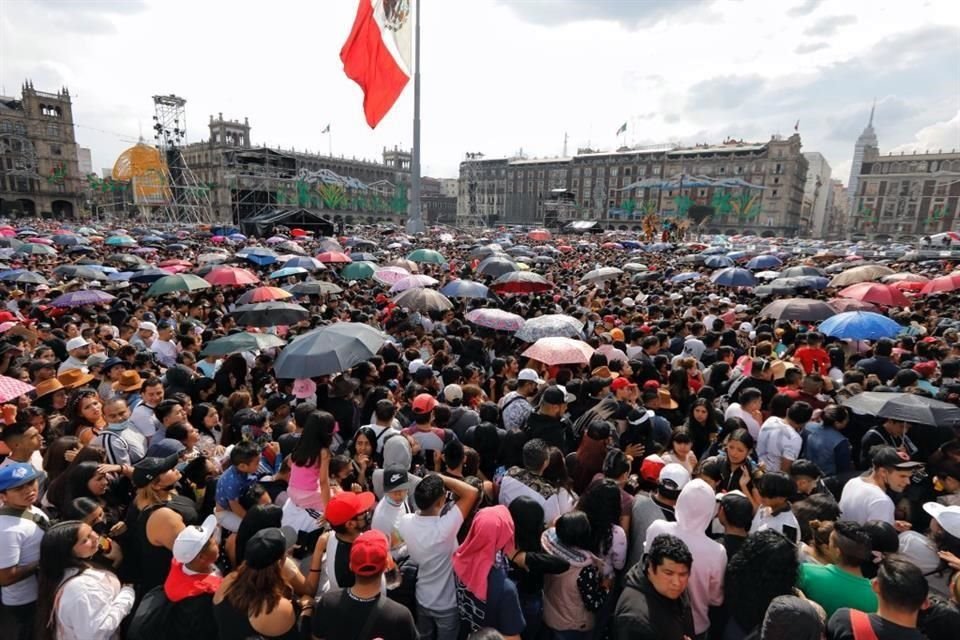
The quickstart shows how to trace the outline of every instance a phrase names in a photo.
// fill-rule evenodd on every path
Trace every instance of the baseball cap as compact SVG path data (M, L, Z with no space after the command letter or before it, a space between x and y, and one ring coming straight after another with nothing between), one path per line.
M422 367L426 366L423 360L418 358L410 362L408 366L408 373L413 374L417 372Z
M924 362L920 362L913 365L913 370L919 374L927 377L931 376L935 373L937 366L937 361L926 361Z
M390 556L389 549L389 541L384 533L376 529L363 532L356 539L351 546L349 560L349 568L354 574L362 576L373 576L382 573L387 569Z
M611 387L612 391L617 391L626 388L632 387L636 388L637 384L628 379L623 377L619 377L612 382Z
M626 308L632 308L636 306L636 303L634 299L630 297L626 297L621 300L622 307L623 306Z
M276 563L283 557L287 550L293 547L297 540L297 534L289 525L280 528L272 527L260 530L247 541L244 553L244 560L248 566L254 569L264 569Z
M148 321L139 322L138 331L149 331L152 333L157 333L157 327L155 323Z
M274 412L282 406L290 403L295 398L291 395L276 393L268 397L265 404L267 411Z
M949 506L944 505L937 502L928 502L923 505L923 508L947 533L956 538L960 538L960 506L953 505Z
M66 345L66 349L68 352L73 350L82 348L89 345L89 342L81 336L77 336L67 341Z
M394 465L386 468L383 475L383 481L384 493L405 489L409 488L411 484L408 473L406 468Z
M628 414L626 418L627 421L630 426L639 426L648 421L654 414L653 410L649 410L634 408Z
M183 565L193 561L202 550L216 530L217 524L216 516L211 514L199 525L188 526L179 533L175 539L172 551L173 557Z
M0 468L0 491L5 491L22 486L36 479L40 479L44 477L45 473L36 469L31 463L13 463Z
M355 493L351 492L344 492L338 494L330 500L324 514L327 522L334 526L340 526L373 508L376 501L375 495L370 492Z
M463 391L461 386L457 384L448 384L443 391L443 397L448 402L458 401L463 399Z
M659 475L659 491L669 497L676 497L683 488L690 480L690 473L681 465L677 463L669 463L662 468Z
M544 382L539 376L539 375L534 369L526 368L521 370L518 374L517 379L519 381L525 381L534 382L540 384Z
M179 460L179 453L172 454L164 458L149 456L142 459L135 464L132 479L134 485L138 488L142 488L148 485L158 476L176 467Z
M179 456L185 449L185 445L181 442L172 438L164 438L151 444L145 453L147 457L161 458L164 459L170 456Z
M541 397L541 402L547 404L553 405L568 404L576 401L576 395L567 392L565 387L561 385L554 385L547 388L543 393Z
M873 449L871 455L872 463L874 467L892 468L899 470L913 470L923 466L922 463L909 460L908 456L891 446L878 446Z
M438 402L432 395L425 393L421 393L415 397L412 403L412 409L414 413L421 414L427 414L434 410L438 404Z
M639 475L644 480L650 483L658 483L661 471L666 464L662 457L656 454L652 454L644 458L641 464Z
M751 333L754 329L752 324L748 322L743 322L738 326L738 331L745 333Z

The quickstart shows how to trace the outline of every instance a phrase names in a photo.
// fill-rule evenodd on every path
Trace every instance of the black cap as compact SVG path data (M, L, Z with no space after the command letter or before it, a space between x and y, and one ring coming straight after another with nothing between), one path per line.
M873 466L879 468L892 468L905 471L911 471L923 466L922 463L910 460L906 453L903 453L891 446L879 446L873 448L871 452L871 458Z
M267 410L271 412L274 412L282 406L290 403L293 399L294 396L276 393L268 397L265 403Z
M576 396L567 392L563 389L555 385L547 388L542 394L541 399L542 403L553 405L568 404L576 401Z
M270 527L257 532L247 541L244 553L244 560L249 567L255 569L264 569L278 562L291 547L296 543L297 535L290 527Z
M266 416L249 408L244 408L237 412L231 419L231 424L235 426L240 426L258 424L263 424L266 420Z
M179 454L172 454L165 458L153 457L145 457L135 464L132 479L135 487L140 488L146 487L158 476L176 467L179 461Z
M384 470L383 477L383 485L385 493L402 489L408 489L411 485L406 467L398 466L389 466Z

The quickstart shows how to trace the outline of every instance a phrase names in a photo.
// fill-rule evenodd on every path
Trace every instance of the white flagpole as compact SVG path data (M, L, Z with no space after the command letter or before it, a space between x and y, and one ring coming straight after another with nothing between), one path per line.
M420 8L421 0L416 0L414 40L414 110L413 133L413 145L411 163L411 193L410 208L406 227L409 234L423 233L425 229L421 214L420 181Z

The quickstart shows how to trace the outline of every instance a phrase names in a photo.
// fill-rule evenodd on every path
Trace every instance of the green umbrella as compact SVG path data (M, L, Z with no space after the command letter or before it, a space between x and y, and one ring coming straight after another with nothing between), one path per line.
M198 276L190 274L178 274L169 276L163 277L155 281L145 294L148 297L154 297L177 292L191 291L209 288L211 287L210 283Z
M341 270L340 276L345 280L363 280L370 279L378 267L376 264L366 261L361 261L348 264Z
M410 253L406 258L417 263L424 263L443 264L447 262L443 255L434 250L426 249L417 249Z
M57 255L57 251L52 247L39 243L25 243L15 250L15 253L27 255L32 255L53 256Z
M269 333L261 333L241 332L214 340L207 344L200 354L204 356L219 356L257 350L263 350L284 345L285 341L277 336Z

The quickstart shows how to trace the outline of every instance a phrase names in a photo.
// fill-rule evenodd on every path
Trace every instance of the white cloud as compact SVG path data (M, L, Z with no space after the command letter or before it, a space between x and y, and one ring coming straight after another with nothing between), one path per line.
M888 151L896 153L924 152L929 151L934 152L960 149L960 109L948 120L934 123L917 131L912 141L896 146Z

